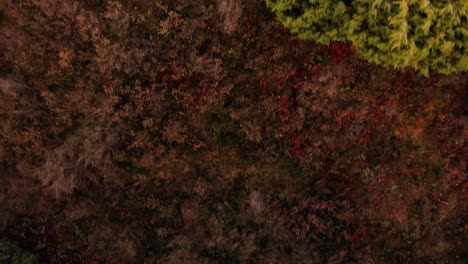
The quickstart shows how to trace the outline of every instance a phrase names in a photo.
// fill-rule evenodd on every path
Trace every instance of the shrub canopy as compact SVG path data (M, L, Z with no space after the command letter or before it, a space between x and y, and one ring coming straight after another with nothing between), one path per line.
M397 68L412 67L427 76L431 69L446 74L458 71L464 71L468 69L468 58L466 54L468 43L468 1L464 0L453 1L447 0L434 1L426 0L356 0L352 1L328 0L266 0L267 4L277 16L280 21L301 39L313 39L323 44L333 41L351 42L367 60L380 64L389 65Z

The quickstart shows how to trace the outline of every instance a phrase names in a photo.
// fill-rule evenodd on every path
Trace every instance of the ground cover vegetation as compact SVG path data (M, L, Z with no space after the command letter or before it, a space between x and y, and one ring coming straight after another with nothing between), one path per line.
M468 257L466 246L467 228L466 130L467 72L444 75L434 72L425 77L410 69L396 70L366 61L357 47L333 41L326 45L310 40L301 40L279 21L263 0L166 0L162 1L110 0L5 0L0 2L0 263L463 263Z

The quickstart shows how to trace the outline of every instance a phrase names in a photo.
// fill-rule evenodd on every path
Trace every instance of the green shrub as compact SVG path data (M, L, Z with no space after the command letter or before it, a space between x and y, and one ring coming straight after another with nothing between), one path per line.
M427 76L431 69L446 74L458 71L464 71L468 69L468 58L466 53L468 42L468 0L443 0L439 1L421 0L349 0L345 1L335 0L266 0L267 4L277 16L280 21L301 39L313 39L325 45L331 41L351 42L367 60L380 64L388 65L398 68L412 67Z

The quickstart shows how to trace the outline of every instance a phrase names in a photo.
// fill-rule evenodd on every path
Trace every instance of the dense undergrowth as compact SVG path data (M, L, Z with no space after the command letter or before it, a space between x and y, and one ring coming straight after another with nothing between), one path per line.
M275 20L263 1L207 0L125 1L108 0L96 1L8 0L0 3L0 263L23 257L32 263L156 263L461 263L468 258L466 249L467 227L466 133L466 73L424 78L412 72L398 72L362 61L352 47L337 42L325 47L312 41L297 40Z

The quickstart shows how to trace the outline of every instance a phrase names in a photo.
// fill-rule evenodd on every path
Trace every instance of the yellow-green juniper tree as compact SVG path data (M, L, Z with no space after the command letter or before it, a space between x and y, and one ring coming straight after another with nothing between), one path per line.
M326 44L332 41L350 42L357 48L363 57L372 62L399 68L411 67L428 76L430 69L446 74L458 71L464 71L468 69L468 58L466 53L468 44L468 0L346 0L266 0L267 4L276 15L280 21L301 39L313 39L322 44Z

